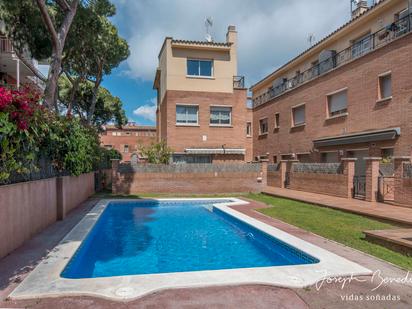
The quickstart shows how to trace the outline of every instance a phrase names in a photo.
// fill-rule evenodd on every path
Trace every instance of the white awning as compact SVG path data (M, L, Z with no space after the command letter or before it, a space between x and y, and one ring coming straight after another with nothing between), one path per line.
M235 154L244 155L245 153L245 149L239 148L186 148L184 153L191 154Z

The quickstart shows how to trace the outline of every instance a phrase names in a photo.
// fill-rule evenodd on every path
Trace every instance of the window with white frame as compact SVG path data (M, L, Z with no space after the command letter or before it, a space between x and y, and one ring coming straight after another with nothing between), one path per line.
M124 153L128 153L129 151L129 145L124 145Z
M279 129L280 127L280 113L275 113L275 120L274 127L275 129Z
M260 119L259 122L259 133L260 135L265 134L269 133L268 132L268 119L266 118L262 119Z
M292 116L293 126L297 126L304 125L305 123L305 104L297 106L293 108L292 109Z
M211 60L188 59L187 59L187 75L190 76L210 77L213 76L213 61Z
M251 122L247 122L246 125L246 136L250 137L252 134L252 126Z
M210 124L213 125L231 125L231 117L232 109L231 107L211 106L210 111Z
M176 105L176 124L187 125L197 125L198 123L198 115L199 107L195 105Z
M391 97L392 95L392 88L391 75L392 74L389 73L379 76L379 99L386 99Z
M331 117L342 114L347 113L347 89L331 94L327 96L327 101L328 107L327 105L328 113L328 117Z

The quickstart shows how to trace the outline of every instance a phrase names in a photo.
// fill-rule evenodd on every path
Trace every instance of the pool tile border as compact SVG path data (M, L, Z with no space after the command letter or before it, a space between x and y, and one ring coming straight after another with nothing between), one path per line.
M237 198L171 198L169 199L147 199L143 200L121 199L122 201L145 202L149 200L164 201L191 201L208 200L213 201L224 200L229 202L214 204L214 207L260 230L265 233L289 244L320 260L320 263L300 265L202 271L125 276L81 279L67 279L59 276L69 261L93 227L109 203L121 200L112 199L100 200L84 217L25 279L9 296L12 299L29 299L47 297L78 296L94 296L114 300L130 301L156 291L175 288L200 287L226 285L261 284L290 288L301 288L312 285L325 277L371 275L373 271L310 243L235 210L231 206L246 205L250 203Z

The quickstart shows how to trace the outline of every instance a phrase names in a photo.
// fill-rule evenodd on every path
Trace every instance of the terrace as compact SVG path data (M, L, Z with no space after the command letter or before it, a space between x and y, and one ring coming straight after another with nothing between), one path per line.
M269 88L266 92L258 96L253 99L253 108L260 106L286 93L295 89L308 82L316 79L335 69L340 67L368 54L410 33L412 29L412 13L401 18L397 21L365 37L361 40L338 52L329 50L323 51L319 56L319 62L305 71L298 73L291 79L282 78L275 81L273 86Z

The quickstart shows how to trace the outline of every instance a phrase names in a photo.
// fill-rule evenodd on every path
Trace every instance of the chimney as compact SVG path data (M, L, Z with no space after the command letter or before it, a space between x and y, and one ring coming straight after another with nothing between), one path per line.
M228 28L226 36L226 42L229 43L236 44L237 42L237 34L236 27L232 25L229 25Z
M352 4L353 3L355 7L352 10L352 19L358 17L368 10L368 4L367 0L353 0Z

